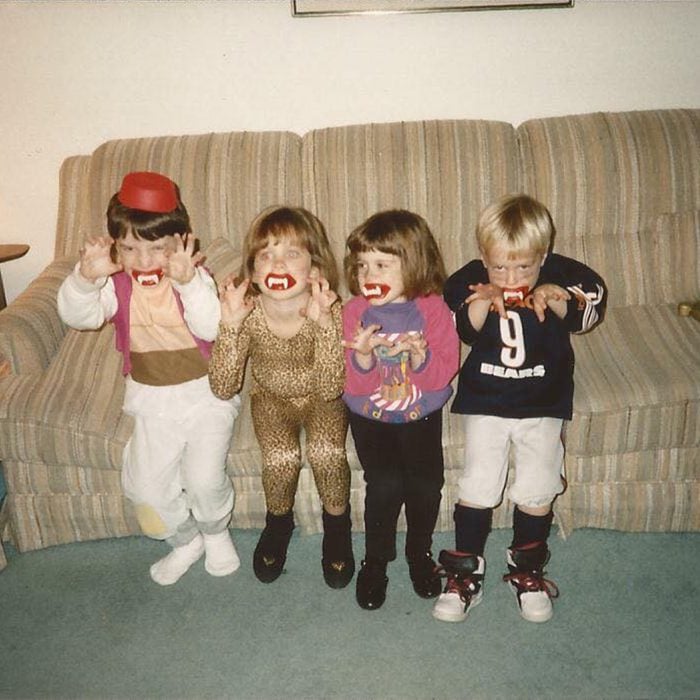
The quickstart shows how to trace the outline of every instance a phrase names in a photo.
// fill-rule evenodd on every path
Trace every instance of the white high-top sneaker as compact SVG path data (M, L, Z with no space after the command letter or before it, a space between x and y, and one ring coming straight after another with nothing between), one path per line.
M438 597L433 607L432 613L434 618L447 622L460 622L465 620L470 610L480 602L482 597L482 586L485 569L485 562L482 556L456 551L442 550L437 558L442 568L438 570L441 576L446 576L447 580L443 593Z
M558 597L559 593L558 589L554 583L544 577L544 568L549 558L549 552L546 542L536 542L507 550L507 562L510 573L503 575L503 580L507 582L516 596L521 616L527 621L539 623L548 621L553 615L552 599Z

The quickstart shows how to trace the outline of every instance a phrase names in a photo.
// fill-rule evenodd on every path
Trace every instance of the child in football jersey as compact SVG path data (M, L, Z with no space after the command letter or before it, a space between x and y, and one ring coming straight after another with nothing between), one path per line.
M608 295L603 281L594 271L578 261L550 252L554 228L550 214L543 204L522 194L496 200L481 213L476 232L481 258L472 261L453 274L445 285L444 298L455 314L458 334L472 348L460 371L458 389L451 411L465 416L465 459L454 513L456 550L443 550L438 556L447 584L432 608L435 619L451 622L463 621L481 598L485 570L484 551L494 509L501 500L507 478L510 453L513 457L516 476L507 493L514 505L512 542L507 552L508 573L503 577L516 595L521 616L530 622L545 622L554 614L551 599L559 594L555 585L543 577L549 554L547 543L551 525L553 500L564 490L562 428L572 415L574 357L569 334L589 331L602 319Z
M377 609L384 603L388 581L386 574L387 563L396 558L396 529L399 512L404 505L407 527L405 551L414 590L420 597L433 598L440 594L441 584L431 552L432 537L439 509L444 476L442 441L442 408L452 393L450 383L459 368L459 342L450 310L440 296L446 275L440 251L424 218L403 209L377 213L353 231L348 240L345 267L349 290L355 295L343 309L344 344L346 348L346 385L343 397L350 410L350 426L366 484L365 511L365 535L366 555L356 581L356 600L363 609Z

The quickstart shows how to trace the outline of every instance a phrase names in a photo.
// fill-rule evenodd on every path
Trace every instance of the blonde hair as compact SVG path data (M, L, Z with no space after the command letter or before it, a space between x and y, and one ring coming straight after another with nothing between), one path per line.
M490 204L481 212L476 229L477 242L482 253L487 252L497 245L503 245L509 250L511 257L527 252L535 252L543 255L549 251L554 235L554 226L548 209L540 202L527 195L518 194L504 196Z
M264 209L252 222L245 239L243 249L243 259L241 267L241 277L252 277L256 255L272 241L290 239L295 241L309 252L312 264L328 282L331 289L337 291L339 279L338 267L330 246L324 226L318 218L307 210L300 207L282 206L276 205Z
M346 244L347 251L344 261L345 275L349 290L354 295L361 294L357 277L358 261L358 254L363 252L378 251L400 257L404 288L404 294L409 300L432 293L441 294L446 277L445 267L440 251L427 223L421 216L406 210L387 210L373 215L351 232Z

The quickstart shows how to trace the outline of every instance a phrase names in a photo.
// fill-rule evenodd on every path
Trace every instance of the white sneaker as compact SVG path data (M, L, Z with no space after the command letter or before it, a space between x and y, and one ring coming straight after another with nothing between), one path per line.
M163 586L171 585L177 582L202 555L204 552L204 542L202 536L198 533L190 543L182 546L173 548L170 553L153 564L150 568L150 575L153 581Z
M559 593L558 589L553 582L545 578L543 569L549 557L549 553L546 543L541 542L512 549L508 549L507 554L508 574L504 575L503 580L507 582L516 597L521 615L525 620L536 623L546 622L553 617L552 599L558 597Z
M205 569L211 576L225 576L234 573L240 566L240 560L227 528L223 531L216 534L203 536L205 555Z
M438 559L442 566L438 571L442 576L446 576L447 580L443 593L437 598L432 611L433 617L441 621L450 622L461 622L466 619L470 610L481 602L483 593L482 586L485 569L485 560L480 556L454 551L442 550Z

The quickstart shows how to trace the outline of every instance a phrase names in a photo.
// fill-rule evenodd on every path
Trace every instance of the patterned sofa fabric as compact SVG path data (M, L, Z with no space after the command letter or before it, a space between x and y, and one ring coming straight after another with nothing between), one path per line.
M56 312L56 290L74 264L85 236L104 231L106 205L125 173L134 170L156 170L171 176L179 185L212 272L225 274L234 270L246 227L261 208L278 202L301 203L300 153L302 137L286 132L235 132L231 133L116 140L105 143L91 155L67 158L60 171L60 193L55 262L0 315L0 356L10 360L13 376L0 381L0 455L9 487L5 506L8 522L3 536L13 539L21 551L74 541L135 534L139 529L130 507L121 494L120 469L122 452L131 431L131 420L121 412L123 384L110 325L96 332L81 333L64 328ZM237 425L236 448L230 458L232 477L238 492L235 526L245 527L258 523L245 514L264 507L256 470L259 455L248 416Z
M506 192L527 191L550 206L557 226L556 251L584 260L603 274L611 290L607 318L594 332L574 339L577 356L575 414L567 432L567 492L557 502L557 518L564 531L584 526L651 531L700 529L700 322L675 314L678 301L700 298L700 110L660 111L581 115L529 121L517 128L497 121L455 120L356 125L315 130L303 136L282 132L241 132L109 141L89 156L70 156L61 167L56 259L0 316L0 356L10 361L11 375L0 380L0 454L8 486L5 535L23 551L66 542L139 533L138 525L120 490L121 453L131 431L130 419L121 413L123 383L110 327L83 334L63 328L56 314L55 295L86 235L103 230L105 205L126 171L144 169L163 171L179 183L211 270L218 279L237 270L244 231L258 210L272 203L304 204L324 221L340 262L347 233L371 213L389 207L411 208L427 218L440 244L449 272L477 255L473 232L481 207ZM226 463L237 493L232 527L261 527L266 513L260 478L260 456L245 400ZM447 469L438 529L450 529L464 439L460 418L445 413L443 440ZM320 504L308 468L301 472L295 509L297 522L305 532L319 530ZM348 438L354 525L361 529L364 488L352 440ZM498 527L509 523L511 505L505 501L493 521Z
M550 206L557 229L555 249L585 261L601 273L609 285L608 313L603 324L592 333L573 339L576 356L574 417L567 431L567 476L570 488L558 504L560 519L572 527L607 527L628 530L696 530L700 528L700 380L699 325L677 315L676 308L680 301L700 298L700 216L700 112L696 110L664 110L656 111L584 115L528 121L518 128L524 188Z

